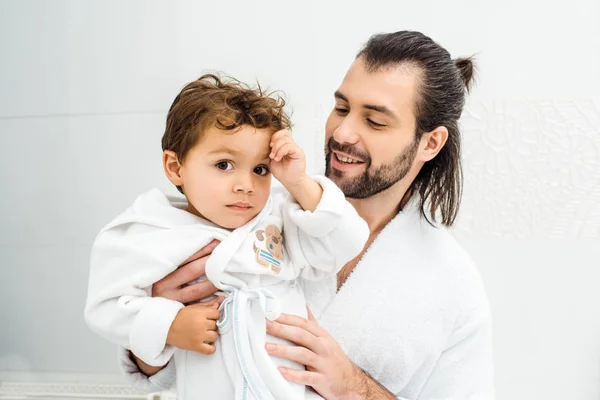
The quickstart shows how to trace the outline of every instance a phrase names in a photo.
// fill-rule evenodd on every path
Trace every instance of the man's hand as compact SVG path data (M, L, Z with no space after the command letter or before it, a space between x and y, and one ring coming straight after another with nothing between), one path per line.
M274 323L267 320L267 332L272 335L298 344L298 346L289 346L271 343L266 343L265 348L270 355L295 361L308 367L306 371L301 371L280 367L279 369L283 376L288 381L311 386L323 397L327 399L339 399L364 398L365 393L369 393L370 380L362 370L354 365L344 353L335 339L323 328L316 321L312 313L308 310L308 319L283 313ZM393 397L368 397L372 398L395 398Z
M152 297L161 297L187 304L207 298L215 293L217 289L210 281L204 281L187 286L183 286L205 275L206 261L214 249L219 243L216 239L213 241L201 249L182 263L180 267L162 279L156 282L152 288Z
M217 321L219 318L219 313L218 309L221 299L213 299L208 302L195 304L184 307L178 313L169 330L166 343L182 349L207 354L213 354L216 350L214 343L218 339L217 326Z

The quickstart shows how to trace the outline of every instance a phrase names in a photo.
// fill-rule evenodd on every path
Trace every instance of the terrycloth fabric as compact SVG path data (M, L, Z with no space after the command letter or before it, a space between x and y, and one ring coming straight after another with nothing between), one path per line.
M319 321L337 340L352 360L400 398L428 400L439 399L466 400L493 400L493 374L490 309L481 279L472 261L446 229L431 227L419 214L415 201L387 225L370 247L337 294L335 277L318 282L305 282L305 293L309 306Z
M150 297L151 285L171 272L193 253L214 239L221 241L207 262L206 270L208 278L230 297L221 305L219 356L191 365L187 354L178 354L178 375L193 380L186 370L201 376L211 372L216 377L203 387L203 393L223 394L221 386L238 386L239 398L271 398L303 399L305 387L285 382L275 367L282 365L298 369L303 366L268 356L264 349L265 335L265 317L275 319L283 312L306 316L306 303L302 289L297 283L297 278L318 279L335 274L344 264L360 252L368 236L368 228L334 183L323 177L315 177L323 189L323 195L314 213L305 211L280 186L274 187L267 205L251 222L230 232L185 211L185 202L169 198L156 189L140 196L130 208L105 227L97 237L92 250L88 298L85 313L87 323L95 332L132 351L149 365L163 365L175 354L176 349L165 344L170 325L183 305L171 300ZM280 341L269 336L268 341Z
M310 307L322 326L334 336L351 359L401 399L420 400L491 400L494 396L490 309L480 277L469 257L444 228L434 228L421 218L414 204L402 211L384 229L368 250L340 291L336 293L336 279L332 277L316 282L304 282L305 294ZM174 383L175 370L173 363L151 378L141 378L131 371L126 375L136 386L144 389L161 390ZM136 372L136 367L123 356L122 366ZM187 385L201 386L203 381L198 377Z

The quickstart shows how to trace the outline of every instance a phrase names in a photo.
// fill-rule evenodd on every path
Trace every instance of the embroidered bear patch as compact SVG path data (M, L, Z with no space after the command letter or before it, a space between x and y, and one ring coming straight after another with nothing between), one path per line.
M265 230L258 230L255 232L256 236L254 247L257 263L263 267L271 269L276 275L280 272L283 259L283 239L282 234L276 225L269 224L265 228Z

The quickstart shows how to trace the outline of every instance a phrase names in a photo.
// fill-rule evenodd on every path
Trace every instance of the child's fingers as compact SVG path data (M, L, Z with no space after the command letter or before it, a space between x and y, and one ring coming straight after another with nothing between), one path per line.
M272 147L270 155L271 159L274 159L275 157L283 146L289 143L293 143L290 138L282 138L275 141L275 142Z
M278 162L282 160L284 156L293 156L295 153L294 147L292 143L285 143L277 152L274 158L274 160Z
M213 343L217 340L219 335L218 334L216 331L212 330L209 331L208 330L204 336L205 338L205 342Z
M276 141L282 138L288 137L291 138L291 134L289 130L287 129L282 129L273 134L271 140L271 146L273 146Z
M201 315L205 317L203 319L218 320L220 316L220 314L217 308L211 306L207 306L201 303L198 303L187 307L192 307L196 309L197 315Z
M203 354L210 355L215 353L216 349L215 344L201 343L199 345L198 343L198 347L197 351Z
M293 142L293 140L291 136L281 136L277 138L271 140L270 146L273 148L274 148L283 143L289 142Z
M207 319L205 322L206 329L208 330L217 331L217 321L215 320Z
M290 142L286 144L288 145L285 149L285 155L280 152L278 161L279 161L285 157L296 160L296 159L300 159L303 157L303 153L301 148L294 142Z

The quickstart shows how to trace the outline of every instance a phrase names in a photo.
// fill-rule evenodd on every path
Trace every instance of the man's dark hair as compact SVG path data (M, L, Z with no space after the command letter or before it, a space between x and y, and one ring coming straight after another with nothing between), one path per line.
M418 191L421 213L428 221L428 215L435 221L439 212L442 225L450 226L454 223L459 209L462 194L461 143L458 121L462 113L466 95L471 87L474 74L474 66L472 58L460 58L453 60L449 52L424 34L412 31L401 31L393 33L373 35L356 57L363 60L368 72L377 72L383 68L396 67L414 67L417 71L418 87L415 107L416 119L415 140L419 140L423 134L441 126L447 127L448 137L445 145L435 158L425 164L411 185L405 197Z

